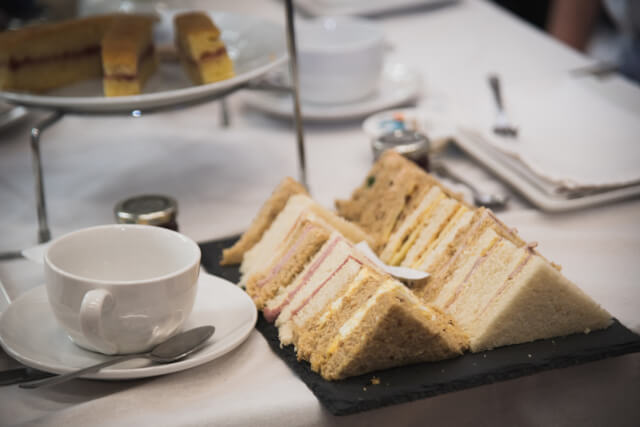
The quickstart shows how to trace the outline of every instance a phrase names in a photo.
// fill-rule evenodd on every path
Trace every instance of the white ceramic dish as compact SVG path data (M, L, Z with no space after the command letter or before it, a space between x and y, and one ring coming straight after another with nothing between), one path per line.
M80 112L107 113L159 108L211 98L221 95L285 62L287 58L284 28L276 24L256 17L224 12L211 12L210 15L222 32L221 36L225 42L230 56L233 60L236 74L233 78L210 84L193 86L179 63L161 63L157 71L145 85L144 94L120 97L103 97L101 80L88 80L44 94L36 94L12 92L0 92L0 98L20 105ZM176 12L163 13L163 19L158 30L164 40L172 40L172 17Z
M458 0L296 0L295 5L308 15L316 16L331 15L348 15L373 16L389 12L416 7L433 5L434 6L443 5L456 2Z
M364 18L344 17L324 17L308 21L303 21L297 26L300 96L303 102L330 104L356 102L372 94L378 85L384 61L384 33L380 25Z
M215 359L233 350L247 338L255 325L257 318L257 312L254 304L247 294L235 285L223 279L202 272L200 276L196 301L191 315L185 324L184 329L210 324L215 326L216 330L210 341L203 349L184 360L167 365L155 365L143 359L132 360L106 369L85 378L112 380L140 378L168 374L197 366ZM56 322L51 311L44 286L40 286L22 295L14 301L0 317L0 343L6 352L21 363L30 367L53 373L64 373L107 360L108 356L84 350L72 343L63 330Z
M174 334L188 318L196 298L201 256L200 247L187 236L165 228L134 224L107 224L85 228L68 233L56 239L49 245L44 258L45 283L51 308L58 322L76 344L86 349L106 354L124 354L148 351Z
M408 103L416 99L421 91L421 76L417 71L402 64L391 62L387 62L384 67L378 90L370 96L359 101L345 104L318 104L306 102L300 103L304 120L311 121L334 121L351 120L361 118L381 110ZM255 92L245 98L246 103L251 107L281 118L290 118L293 114L293 104L291 96L287 94L267 92L261 93Z

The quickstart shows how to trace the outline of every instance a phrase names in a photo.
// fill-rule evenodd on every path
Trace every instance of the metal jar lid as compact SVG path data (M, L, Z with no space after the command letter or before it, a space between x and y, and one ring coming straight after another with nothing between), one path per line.
M430 142L426 135L415 131L404 129L396 129L377 138L372 140L372 147L375 160L387 149L393 149L428 170L428 159L430 146Z
M115 207L114 212L118 223L141 224L164 226L168 224L174 223L177 213L177 204L175 200L167 196L159 195L138 195L119 202Z

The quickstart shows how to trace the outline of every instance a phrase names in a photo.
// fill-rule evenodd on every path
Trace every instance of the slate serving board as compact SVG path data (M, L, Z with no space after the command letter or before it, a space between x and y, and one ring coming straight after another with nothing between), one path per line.
M474 354L468 353L458 358L437 362L417 364L371 373L334 382L326 381L310 369L308 362L298 362L292 346L281 348L277 335L277 328L260 315L256 327L267 340L273 351L286 362L331 413L335 415L346 415L450 392L511 379L551 369L561 368L625 354L640 351L640 337L621 325L617 320L606 330L568 336L503 347L490 351ZM211 273L236 283L240 277L237 267L223 267L219 265L222 250L232 245L238 237L233 237L200 244L202 251L202 265Z

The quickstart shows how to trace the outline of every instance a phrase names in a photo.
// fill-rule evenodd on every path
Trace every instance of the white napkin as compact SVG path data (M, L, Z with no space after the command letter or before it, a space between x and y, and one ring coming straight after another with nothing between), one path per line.
M27 259L31 261L35 262L39 264L44 264L44 257L45 253L49 246L50 246L51 242L40 244L36 246L22 250L22 255Z
M473 126L486 142L515 161L542 181L556 188L557 192L586 189L602 189L640 183L640 120L634 115L593 92L578 81L567 78L550 87L536 90L532 87L509 86L506 96L508 100L508 113L511 119L519 128L518 138L499 137L490 130L495 111L480 114Z

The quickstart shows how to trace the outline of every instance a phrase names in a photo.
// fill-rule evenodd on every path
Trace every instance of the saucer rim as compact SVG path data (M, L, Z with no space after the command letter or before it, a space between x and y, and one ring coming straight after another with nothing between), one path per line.
M359 119L378 112L404 105L419 98L423 87L423 78L419 69L404 62L396 60L384 60L384 69L399 66L405 68L414 86L411 92L402 97L391 97L385 102L378 105L371 105L382 98L377 94L361 100L347 103L331 104L315 103L301 101L301 111L303 120L311 122L318 122L341 121ZM281 108L282 94L263 91L265 92L255 92L245 97L244 102L246 106L274 117L290 119L293 115L293 107ZM383 73L382 79L390 84L397 83ZM305 112L305 105L314 109L313 113ZM274 99L280 102L273 103ZM283 101L289 103L292 101Z
M99 372L80 377L87 379L115 380L132 379L158 376L177 372L198 366L216 359L228 353L233 350L245 341L253 330L257 321L257 311L253 302L247 294L236 285L220 277L201 272L198 281L198 291L194 308L194 313L199 301L201 305L207 300L206 295L210 296L216 294L216 287L225 286L229 292L236 293L239 300L244 300L242 304L246 306L247 314L250 308L252 313L250 320L234 326L231 333L227 335L219 342L214 341L191 357L174 363L163 365L151 365L134 368L112 368L108 367ZM11 305L4 310L0 316L0 345L9 356L29 367L47 372L59 374L70 372L82 368L77 366L68 366L54 365L45 361L38 360L34 354L25 355L13 349L2 332L2 326L11 311L19 309L33 299L44 293L46 299L46 285L42 284L24 293L14 300ZM77 347L79 351L89 354L94 354L87 350ZM103 355L98 355L97 358L108 357ZM53 313L49 310L49 314L53 319ZM96 360L97 364L101 360Z

